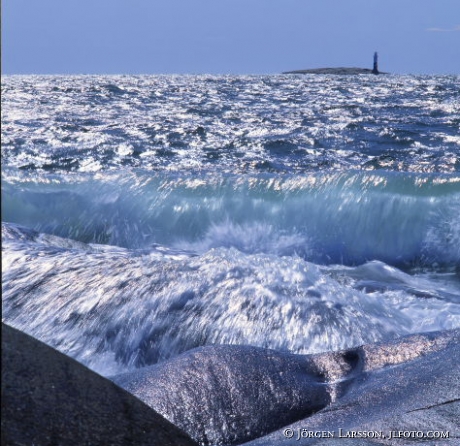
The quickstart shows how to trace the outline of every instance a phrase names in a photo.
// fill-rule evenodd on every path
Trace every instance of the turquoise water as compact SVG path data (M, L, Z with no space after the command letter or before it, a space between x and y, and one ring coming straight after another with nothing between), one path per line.
M255 345L302 354L344 348L410 333L460 327L460 197L459 76L282 76L7 76L2 79L2 154L3 320L43 340L106 375L161 361L198 345L226 343Z

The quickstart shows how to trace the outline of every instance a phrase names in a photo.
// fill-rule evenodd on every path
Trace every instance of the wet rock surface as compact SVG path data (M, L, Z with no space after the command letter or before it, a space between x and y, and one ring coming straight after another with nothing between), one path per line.
M392 445L421 444L432 444L441 445L458 443L460 438L458 423L460 416L460 367L458 359L460 355L460 332L457 330L409 336L393 342L364 346L358 349L363 354L364 364L362 372L358 374L348 388L347 392L327 407L308 418L297 422L247 444L253 446L273 446L293 444L307 445L314 444ZM334 437L305 437L310 433L314 434L320 432L332 433ZM302 437L302 430L308 432Z
M427 431L448 431L451 438L460 435L455 423L460 414L459 330L413 335L393 341L367 345L343 351L312 355L296 355L259 348L239 346L208 346L193 350L166 362L115 377L115 382L127 389L203 444L239 444L252 439L251 445L267 445L290 444L296 439L302 444L314 444L319 438L288 438L283 433L287 426L296 436L300 436L300 430L333 432L336 437L349 431L382 431L384 444L401 444L402 438L391 441L392 431L410 430ZM352 438L353 441L364 441L371 445L375 441ZM347 438L335 438L340 442Z
M453 444L460 439L458 420L460 416L460 330L418 334L341 351L310 355L300 355L249 346L216 345L197 348L164 362L112 378L120 387L38 341L4 324L2 330L2 444L69 445L109 444L114 445L194 445L221 445L274 446L294 444L349 444L367 446L380 445L431 444L429 435L435 432L444 437L431 438L438 445Z

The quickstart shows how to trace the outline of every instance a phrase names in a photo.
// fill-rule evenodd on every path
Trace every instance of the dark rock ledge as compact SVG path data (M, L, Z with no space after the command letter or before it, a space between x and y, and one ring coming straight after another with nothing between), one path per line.
M42 343L10 327L2 325L2 445L66 446L81 445L114 445L185 446L197 444L190 437L204 445L282 446L311 444L367 446L440 445L460 444L458 421L460 417L460 330L419 334L342 351L311 355L299 355L248 346L207 346L189 351L165 362L113 378L130 393ZM391 432L412 432L448 432L448 438L391 438ZM339 438L340 432L383 432L387 438ZM315 433L334 433L332 438L305 437L296 438L303 430ZM142 398L146 405L132 395ZM167 422L160 413L173 423Z
M74 446L97 445L124 446L129 445L144 446L191 446L197 444L180 430L136 398L110 381L91 371L79 363L25 334L2 323L2 357L1 444L11 446Z
M383 74L387 74L389 73L380 72L378 68L378 54L376 51L374 54L373 65L372 69L352 67L345 67L323 68L297 70L285 72L282 74L322 74L326 75L330 74L339 75L350 75L371 74L376 75Z
M346 75L374 74L375 74L372 69L361 68L353 67L332 67L328 68L321 68L300 70L288 71L282 74L323 74ZM386 73L380 72L376 74L388 74Z
M412 335L391 341L366 345L342 351L308 355L298 355L256 347L228 345L211 345L191 350L162 363L114 377L115 382L136 396L183 430L201 444L209 446L222 445L268 446L320 444L344 446L350 444L346 438L338 438L341 432L382 432L387 438L373 439L351 438L351 445L369 445L401 446L405 439L391 439L391 431L448 432L449 439L436 439L437 446L460 441L458 422L460 415L460 330L453 330ZM335 438L293 438L285 435L285 428L295 436L303 429L313 432L334 432ZM428 438L410 438L410 444L427 444Z

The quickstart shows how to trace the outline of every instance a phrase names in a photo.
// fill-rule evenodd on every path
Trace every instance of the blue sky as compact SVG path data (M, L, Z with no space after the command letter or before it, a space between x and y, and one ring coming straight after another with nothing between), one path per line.
M396 73L437 74L460 74L460 0L2 0L2 74L61 74L73 73L142 74L155 73L270 74L289 70L330 66L348 66L371 67L373 51L379 51L381 70Z

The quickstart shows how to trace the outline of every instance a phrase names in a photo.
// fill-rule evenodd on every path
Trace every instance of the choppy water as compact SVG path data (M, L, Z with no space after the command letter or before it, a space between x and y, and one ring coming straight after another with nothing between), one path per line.
M460 327L460 80L459 76L277 76L7 76L2 78L2 150L3 320L45 341L107 375L163 360L193 347L213 343L247 344L305 353L343 348L405 334Z

